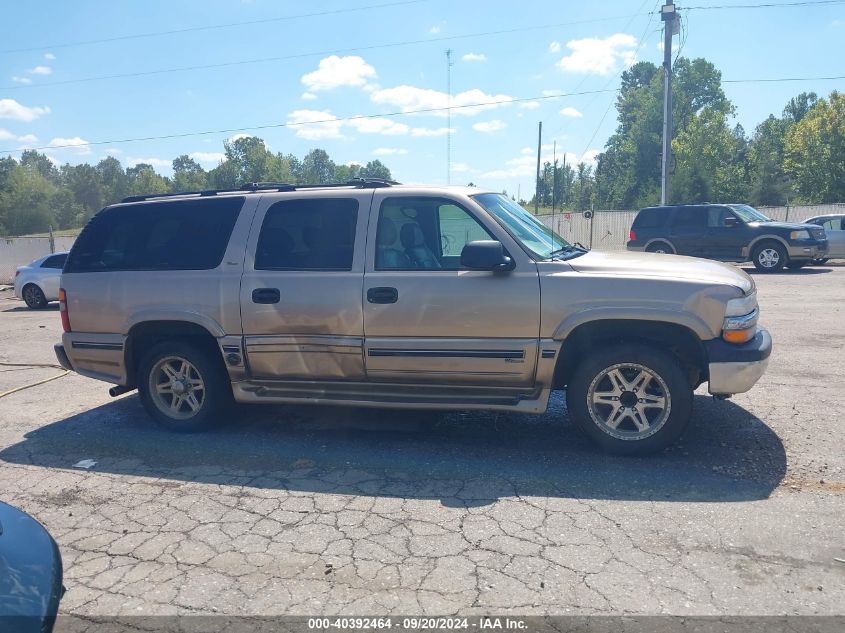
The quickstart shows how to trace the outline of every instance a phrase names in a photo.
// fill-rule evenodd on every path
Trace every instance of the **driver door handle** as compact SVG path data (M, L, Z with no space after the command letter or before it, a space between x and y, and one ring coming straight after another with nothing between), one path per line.
M391 287L374 287L367 290L367 301L374 304L387 304L396 303L398 300L398 289Z

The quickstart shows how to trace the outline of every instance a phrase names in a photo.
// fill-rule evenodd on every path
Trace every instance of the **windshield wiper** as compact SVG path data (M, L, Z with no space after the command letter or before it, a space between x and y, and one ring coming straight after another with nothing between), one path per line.
M565 246L550 252L546 259L553 259L554 257L569 254L573 257L579 256L585 253L589 250L576 242L575 244Z

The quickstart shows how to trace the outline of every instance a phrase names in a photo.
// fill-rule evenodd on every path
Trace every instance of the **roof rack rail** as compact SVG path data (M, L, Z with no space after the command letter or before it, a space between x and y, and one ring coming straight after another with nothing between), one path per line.
M299 184L272 182L259 182L247 183L237 188L231 188L207 190L128 196L121 200L122 203L138 202L146 200L186 196L199 196L204 197L213 196L223 193L270 191L286 192L307 189L343 187L372 188L389 187L400 183L390 180L375 178L354 178L346 182L342 183L308 184Z

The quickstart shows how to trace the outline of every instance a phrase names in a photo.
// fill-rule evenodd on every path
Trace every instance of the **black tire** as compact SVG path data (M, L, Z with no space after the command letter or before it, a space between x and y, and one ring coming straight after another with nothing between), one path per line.
M768 241L755 246L752 256L752 260L755 267L759 272L768 273L780 271L788 262L788 256L786 250L780 243L773 241Z
M647 247L646 252L655 253L674 254L675 252L671 245L665 242L655 242L651 244Z
M566 396L570 419L604 451L619 455L641 456L659 452L676 441L688 425L692 411L693 391L687 376L676 357L658 348L638 343L621 343L598 348L587 356L576 368L568 385ZM642 368L662 380L665 391L655 378L645 383L639 395L623 396L613 404L590 405L591 387L595 383L595 390L603 390L601 384L611 384L609 377L601 378L606 372L617 366L623 374L628 369L637 373ZM634 425L634 419L623 417L616 428L612 429L596 420L593 412L599 417L604 416L602 407L608 407L610 411L645 410L635 399L641 396L658 397L664 391L669 392L663 396L666 406L647 422L655 428L639 431L626 428ZM634 397L634 407L622 407L625 397ZM646 388L652 393L646 395Z
M829 258L819 258L821 259L816 259L812 260L811 265L822 265L826 264L829 260Z
M30 309L43 309L47 307L48 303L42 290L36 284L27 284L22 290L22 295L25 302Z
M802 268L810 264L811 261L805 260L803 261L791 261L785 265L789 270L797 270Z
M143 404L149 415L160 425L170 430L180 432L195 432L209 429L222 423L233 401L231 384L222 362L211 345L206 346L178 340L168 340L155 345L144 355L139 364L137 376L138 390ZM194 412L189 401L181 402L176 413L169 413L164 410L168 400L172 404L175 397L174 393L154 395L153 382L159 382L165 373L157 368L161 362L169 358L187 361L196 372L190 372L191 377L199 376L203 386L200 399L200 390L190 392L200 407ZM168 385L166 381L160 384L164 387ZM151 375L155 369L157 375ZM171 381L170 388L175 389ZM190 417L177 417L185 415Z

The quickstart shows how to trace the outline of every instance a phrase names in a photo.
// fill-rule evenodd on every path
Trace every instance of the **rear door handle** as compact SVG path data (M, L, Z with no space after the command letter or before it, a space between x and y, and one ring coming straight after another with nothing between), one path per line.
M273 288L257 288L252 291L252 302L258 304L275 304L280 302L280 293L279 289Z
M367 301L376 304L387 304L396 303L398 300L398 289L391 287L374 287L367 290Z

